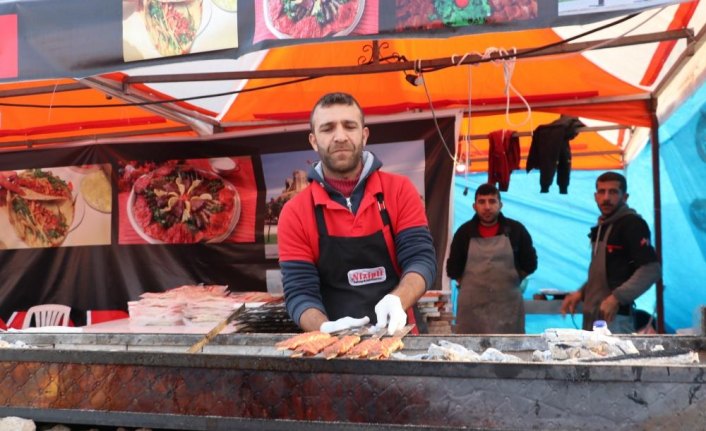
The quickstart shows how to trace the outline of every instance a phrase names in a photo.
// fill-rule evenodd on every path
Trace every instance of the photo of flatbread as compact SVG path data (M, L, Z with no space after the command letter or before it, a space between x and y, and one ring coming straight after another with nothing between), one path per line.
M85 176L81 182L80 191L85 201L91 208L104 213L110 213L112 210L112 187L108 178L103 170L96 170Z
M228 12L236 12L237 10L237 0L212 0L213 3L218 7Z
M38 169L32 169L20 173L14 180L14 184L22 190L21 195L29 200L50 201L60 199L70 200L72 196L71 190L65 181L49 172Z
M92 164L5 171L0 174L0 240L3 244L1 248L14 249L65 247L91 245L105 245L111 243L111 214L108 210L112 203L112 188L110 184L111 168L110 164Z
M162 0L144 0L144 15L145 25L151 40L158 52L163 56L168 56L188 54L201 25L203 11L203 0L168 1Z
M128 62L236 48L238 47L238 27L239 17L237 0L122 0L122 52L124 61Z

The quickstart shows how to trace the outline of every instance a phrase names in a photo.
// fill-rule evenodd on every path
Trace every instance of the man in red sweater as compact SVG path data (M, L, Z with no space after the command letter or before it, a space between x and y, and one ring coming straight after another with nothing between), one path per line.
M317 102L311 114L309 142L322 160L313 165L309 173L310 185L284 206L278 223L278 242L286 306L293 320L305 331L321 330L327 332L364 325L371 321L391 334L406 325L407 313L433 282L436 275L435 252L423 204L416 189L406 177L380 171L381 161L364 149L370 132L365 126L362 110L354 97L344 93L332 93L324 96Z

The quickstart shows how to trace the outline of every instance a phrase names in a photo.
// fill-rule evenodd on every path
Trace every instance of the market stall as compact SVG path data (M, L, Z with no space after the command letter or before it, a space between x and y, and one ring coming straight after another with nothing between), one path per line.
M35 247L14 232L7 204L0 208L3 239L0 261L4 316L39 302L63 302L78 311L121 308L145 292L165 290L186 283L226 283L234 290L267 290L270 271L276 270L276 223L279 198L297 189L297 180L312 156L306 144L308 109L325 91L346 90L359 96L373 131L373 141L393 159L414 155L415 182L428 210L441 268L448 236L451 175L465 141L477 131L459 118L494 117L488 130L509 126L505 111L565 113L614 123L613 148L601 147L594 162L609 153L611 168L622 168L641 147L651 127L655 167L659 162L657 127L683 96L704 80L704 4L689 2L625 17L603 24L541 29L543 21L522 19L521 31L474 35L475 25L432 22L413 36L394 38L390 10L410 2L352 2L369 6L357 17L360 33L341 34L342 40L282 40L266 23L260 3L239 2L239 14L225 2L198 2L204 28L227 30L226 46L207 44L209 32L190 27L192 42L178 56L152 37L147 26L159 26L131 3L104 5L84 0L66 1L60 10L47 0L8 2L0 6L3 47L15 48L15 59L0 66L2 114L0 170L17 176L39 169L66 183L65 213L73 216L60 243ZM696 429L704 423L703 364L670 362L670 356L692 351L703 359L704 337L628 337L645 356L661 345L660 361L645 362L541 363L531 362L532 351L547 349L546 340L536 336L447 338L478 351L491 347L518 355L520 362L458 362L416 358L441 339L437 336L405 337L404 356L388 360L296 358L274 347L286 334L240 334L230 327L198 353L186 353L206 330L166 327L129 333L125 321L93 326L75 333L2 333L2 342L25 344L0 350L0 414L53 422L191 429L350 429L461 428L615 429L623 427ZM165 177L178 188L180 177L209 182L220 192L212 203L226 208L220 228L186 237L173 236L144 221L147 196ZM108 173L111 208L91 205L81 186L89 170ZM141 30L136 43L123 28ZM669 82L678 82L676 94L669 94ZM531 19L559 13L548 9ZM644 180L659 185L659 175ZM399 17L403 30L413 26Z
M662 2L632 2L594 7L578 2L479 2L463 6L452 2L356 1L341 9L353 19L335 32L290 34L269 16L280 2L189 1L172 10L177 15L194 8L181 45L160 34L159 9L171 7L153 2L119 2L107 6L84 0L68 0L57 10L50 0L5 2L1 7L3 60L0 91L2 119L0 171L19 173L33 169L56 170L57 177L70 182L76 169L102 165L110 172L111 213L96 211L79 192L71 206L77 216L68 224L64 242L52 249L31 248L9 228L0 243L3 274L0 290L6 299L0 309L3 318L37 303L64 302L83 315L88 310L118 308L145 291L159 291L185 283L224 283L238 289L264 289L276 266L276 200L288 191L282 186L306 167L311 154L295 158L298 164L284 167L276 161L306 149L306 123L310 107L323 92L343 89L356 94L371 124L387 125L386 137L374 129L372 136L382 144L404 144L406 149L392 154L421 153L426 165L418 187L427 207L441 267L449 228L448 212L432 212L450 205L450 174L468 143L458 137L475 136L479 117L489 117L487 131L511 125L505 111L532 114L520 132L526 133L546 115L571 114L611 123L615 134L580 147L582 167L623 168L644 143L647 128L656 128L680 99L703 80L704 5L694 1L662 7ZM225 189L215 200L227 204L222 228L189 237L193 247L164 245L171 236L135 222L141 213L125 211L144 204L129 172L145 174L175 160L186 160L195 175L219 182ZM467 117L471 122L445 122L437 142L435 114L447 117ZM240 167L221 173L209 161L215 158ZM400 121L426 122L412 134ZM6 212L0 207L0 224L8 228ZM343 23L335 19L322 25L330 30ZM268 177L270 172L281 169L286 175ZM43 267L49 271L23 271L28 267ZM410 149L421 138L425 146ZM659 247L659 221L654 231ZM655 214L661 214L657 197Z

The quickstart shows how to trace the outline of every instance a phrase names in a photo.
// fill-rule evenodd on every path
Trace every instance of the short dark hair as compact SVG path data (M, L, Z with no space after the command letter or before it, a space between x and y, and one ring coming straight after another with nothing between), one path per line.
M625 194L627 193L627 181L625 177L621 174L613 171L609 171L602 174L597 178L596 183L596 188L599 182L615 181L619 182L621 191Z
M476 189L474 199L476 201L479 195L485 196L490 195L494 195L498 197L498 200L501 200L499 191L495 185L490 183L486 183L481 185Z
M312 130L314 129L313 118L315 110L319 107L326 107L336 105L356 106L360 112L362 125L365 125L364 117L362 109L356 99L351 94L340 92L334 92L332 93L328 93L324 95L319 99L311 110L310 119L310 126Z

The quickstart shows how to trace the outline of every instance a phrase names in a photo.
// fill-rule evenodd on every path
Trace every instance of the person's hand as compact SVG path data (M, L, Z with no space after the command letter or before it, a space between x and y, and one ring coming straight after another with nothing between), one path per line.
M322 332L329 333L341 331L359 327L363 326L369 323L371 319L367 316L357 319L352 317L344 317L334 321L329 321L322 323L319 330Z
M375 309L377 320L376 329L381 329L387 326L387 334L392 335L397 331L401 329L405 326L407 319L407 315L401 304L400 297L392 294L387 294L376 304Z
M569 294L563 299L560 311L562 315L566 315L566 313L574 314L575 311L578 304L582 301L581 296L581 291L576 291Z
M616 315L620 305L618 300L615 296L611 294L602 301L600 305L600 311L603 318L608 324L613 321Z

